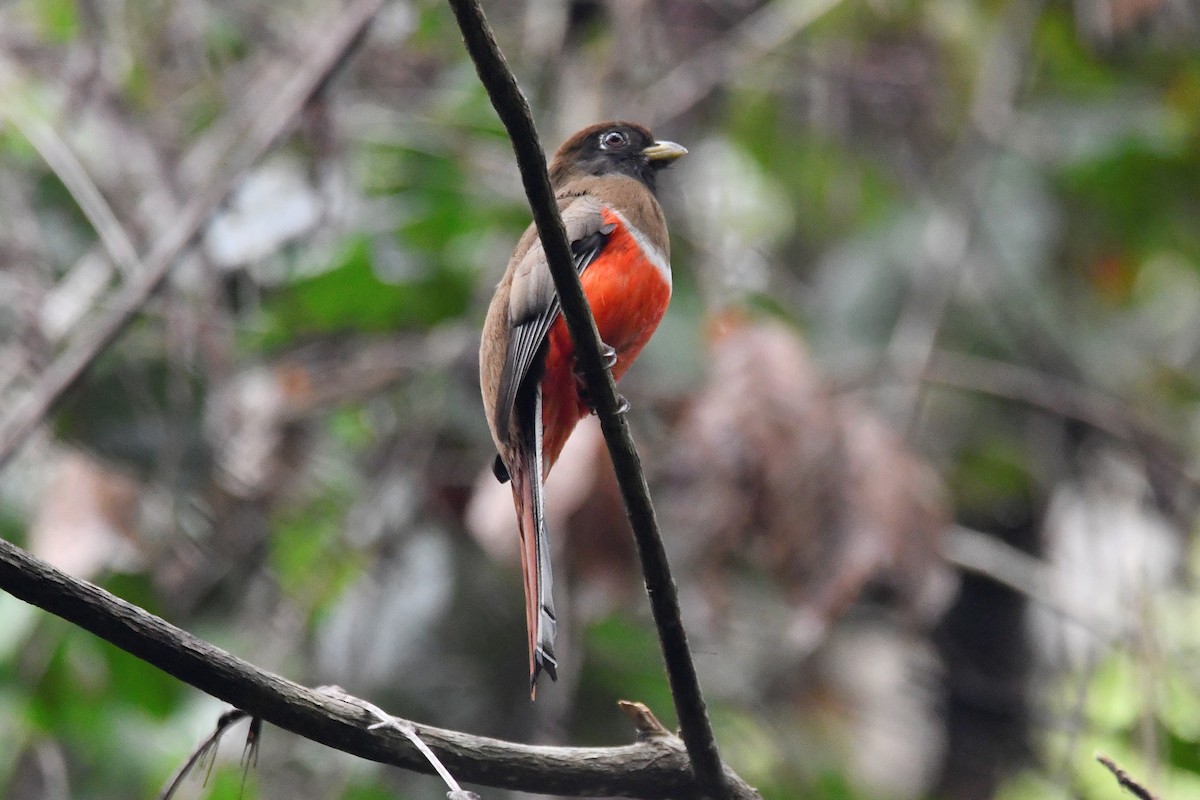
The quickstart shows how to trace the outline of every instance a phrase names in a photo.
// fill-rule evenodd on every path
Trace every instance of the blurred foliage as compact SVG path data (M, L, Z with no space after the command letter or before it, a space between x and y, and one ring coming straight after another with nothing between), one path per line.
M1200 8L1166 0L800 2L796 0L498 0L485 4L512 65L530 95L546 146L595 119L637 117L693 152L662 181L677 276L671 314L623 389L667 523L698 661L726 758L768 798L1116 798L1122 790L1091 757L1101 750L1165 798L1200 798L1200 679L1194 534L1200 354ZM596 468L563 520L564 676L527 704L521 590L510 536L504 492L480 477L493 455L477 397L474 346L489 293L528 217L508 143L464 54L448 8L431 0L389 0L357 51L301 112L295 132L246 176L140 318L90 369L0 481L0 534L259 665L308 684L337 683L403 716L504 738L585 744L629 741L616 699L644 700L670 726L674 714L620 517ZM91 182L139 253L147 253L303 54L302 44L339 3L12 1L0 8L0 409L3 416L123 282L79 187ZM972 574L947 608L921 614L871 589L850 609L829 609L814 653L797 645L803 592L760 531L720 546L671 525L695 498L671 483L687 423L726 308L750 308L805 336L831 400L806 410L814 456L789 481L816 505L795 527L836 537L835 524L881 496L824 484L860 481L872 466L901 482L936 467L956 521L985 532L1033 578L1024 595ZM83 632L0 593L0 795L14 799L152 797L214 726L221 705ZM365 764L268 728L259 760L244 776L238 728L180 797L372 799L445 796L436 780ZM863 454L851 447L878 419L896 444ZM499 511L470 515L486 488L499 493ZM838 576L846 565L817 563L810 573ZM750 467L730 491L754 490Z

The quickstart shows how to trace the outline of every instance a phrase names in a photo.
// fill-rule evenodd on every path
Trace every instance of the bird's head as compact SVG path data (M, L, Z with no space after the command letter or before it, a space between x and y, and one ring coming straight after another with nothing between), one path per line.
M550 165L550 175L553 186L560 187L576 177L621 174L637 179L653 190L656 173L687 153L686 148L673 142L656 140L647 128L635 123L615 121L596 124L584 129L567 139L555 153Z

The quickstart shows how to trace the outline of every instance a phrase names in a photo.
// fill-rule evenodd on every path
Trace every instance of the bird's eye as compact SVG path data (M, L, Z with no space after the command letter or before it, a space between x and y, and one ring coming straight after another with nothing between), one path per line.
M628 146L629 140L628 136L623 132L616 130L611 130L601 135L601 148L607 150L619 150Z

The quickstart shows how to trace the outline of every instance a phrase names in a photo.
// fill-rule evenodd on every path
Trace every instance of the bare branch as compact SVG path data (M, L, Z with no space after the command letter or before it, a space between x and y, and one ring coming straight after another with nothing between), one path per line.
M136 276L122 287L103 313L74 337L72 341L38 378L25 396L0 424L0 470L4 467L36 427L93 362L120 335L161 284L181 253L189 246L247 168L260 159L291 126L308 99L325 82L355 44L381 4L381 0L357 0L331 20L324 20L315 28L304 50L308 55L302 67L291 73L266 105L262 106L246 133L245 142L179 214L173 226L157 240Z
M142 270L135 246L128 234L78 158L49 122L41 116L10 86L4 86L0 93L7 118L36 150L62 183L97 233L108 257L126 280L131 280Z
M248 663L87 582L73 578L6 541L0 539L0 586L15 596L67 620L173 676L257 718L317 742L360 757L429 774L434 769L403 732L395 729L369 730L376 719L356 698L345 699L302 686ZM551 795L696 798L703 794L691 774L689 757L681 740L671 735L649 737L627 746L603 748L567 748L524 745L398 720L399 725L410 727L454 774L464 781ZM727 775L738 800L754 798L758 795L733 776Z
M840 4L842 0L812 0L808 2L781 1L764 5L719 39L707 44L678 64L665 76L643 92L636 105L641 116L659 121L670 120L681 116L707 97L715 87L796 37L806 28Z
M936 351L922 377L923 382L988 394L1024 403L1085 424L1120 441L1126 442L1146 451L1173 472L1193 484L1200 483L1200 478L1194 474L1169 438L1139 416L1129 404L1086 386L1016 364L944 350Z
M1097 761L1109 770L1122 788L1127 790L1141 800L1157 800L1156 796L1119 766L1110 757L1098 752L1095 757Z
M562 306L562 313L576 349L576 360L584 373L590 398L594 400L636 541L681 730L698 781L715 798L730 797L729 790L682 623L677 596L643 470L615 389L615 384L600 355L599 335L572 261L569 245L547 173L546 159L533 122L530 108L496 43L478 0L450 0L467 48L483 84L511 140L538 231Z

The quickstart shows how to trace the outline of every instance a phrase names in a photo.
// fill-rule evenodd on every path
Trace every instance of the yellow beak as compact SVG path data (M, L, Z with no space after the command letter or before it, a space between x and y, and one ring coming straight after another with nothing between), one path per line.
M658 161L671 162L687 154L688 150L683 146L673 142L667 141L656 141L650 146L643 149L642 153L651 161Z

